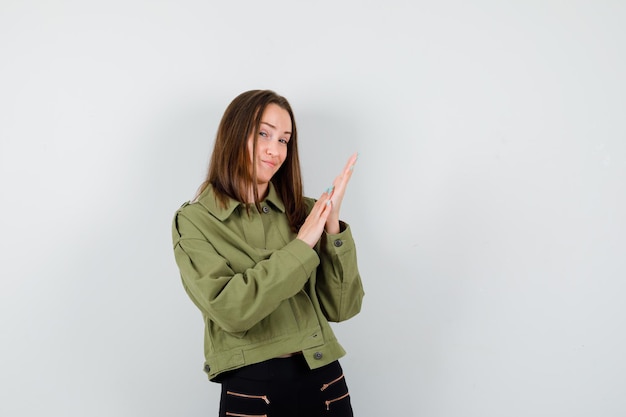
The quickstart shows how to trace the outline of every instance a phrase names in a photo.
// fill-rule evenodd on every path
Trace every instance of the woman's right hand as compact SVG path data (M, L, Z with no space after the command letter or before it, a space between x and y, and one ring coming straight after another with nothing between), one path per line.
M324 192L314 205L311 211L305 220L298 233L297 238L303 241L312 248L315 246L324 230L326 221L332 209L332 203L330 199L331 195L330 192Z

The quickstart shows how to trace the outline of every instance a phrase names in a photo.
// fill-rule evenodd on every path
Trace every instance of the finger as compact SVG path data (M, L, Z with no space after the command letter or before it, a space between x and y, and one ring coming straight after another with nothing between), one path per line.
M359 156L358 152L356 152L348 158L348 160L344 168L344 173L348 172L350 173L352 172L357 161Z
M317 220L320 216L324 209L325 205L325 201L321 199L315 203L315 204L309 215L310 218Z
M347 162L341 174L337 177L338 183L347 184L351 177L356 163L358 159L358 153L354 153L351 157L349 157Z
M333 203L331 199L328 199L324 205L323 211L320 214L320 222L325 223L332 210L333 206Z
M352 175L352 171L350 170L335 178L334 185L334 192L332 197L335 201L336 197L340 197L344 194Z
M330 201L331 193L332 192L328 189L324 191L320 197L315 203L311 212L311 213L315 212L318 217L326 208L327 203Z

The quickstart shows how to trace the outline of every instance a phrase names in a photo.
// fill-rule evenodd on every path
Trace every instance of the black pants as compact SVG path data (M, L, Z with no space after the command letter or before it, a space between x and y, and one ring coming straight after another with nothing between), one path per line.
M279 358L244 367L227 375L222 382L222 390L219 417L316 417L320 416L339 417L353 417L348 389L340 364L335 362L318 369L310 370L302 354L287 358Z

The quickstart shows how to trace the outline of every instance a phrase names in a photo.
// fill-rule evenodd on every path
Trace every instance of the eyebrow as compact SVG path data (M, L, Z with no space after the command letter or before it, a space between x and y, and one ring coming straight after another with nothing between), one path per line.
M264 124L276 130L276 127L273 125L267 122L261 121L260 124ZM290 135L293 133L289 131L286 131L282 133Z

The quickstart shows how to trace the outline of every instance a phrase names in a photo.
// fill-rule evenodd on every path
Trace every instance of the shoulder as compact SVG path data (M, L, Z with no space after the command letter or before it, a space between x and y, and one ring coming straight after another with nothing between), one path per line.
M201 219L207 216L207 212L201 205L196 202L185 202L180 208L176 210L172 223L173 230L178 236L182 236L184 231L198 229L200 224L207 223Z
M195 219L204 215L208 213L205 207L200 204L196 202L187 201L180 206L176 211L174 216L175 218L184 217L188 219Z
M241 203L231 198L225 198L224 202L219 199L216 193L210 184L194 201L185 203L177 210L176 215L182 215L191 218L197 218L214 217L220 221L224 221L236 212Z

